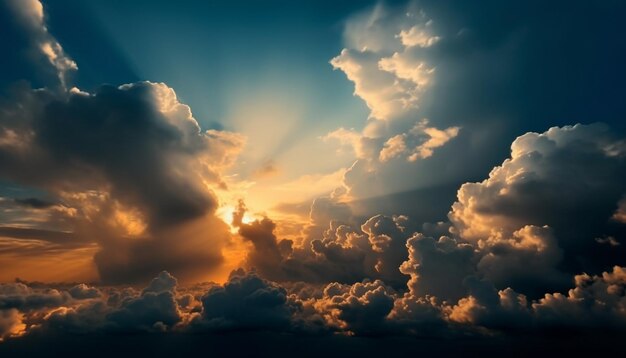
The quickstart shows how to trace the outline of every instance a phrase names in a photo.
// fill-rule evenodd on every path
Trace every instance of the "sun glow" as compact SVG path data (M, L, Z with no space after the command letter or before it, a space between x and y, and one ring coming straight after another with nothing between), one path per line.
M235 206L229 205L225 205L220 207L217 211L217 216L230 226L231 233L237 233L238 229L237 227L233 225L233 220L234 214L237 209ZM249 224L260 218L257 217L250 213L245 212L242 218L242 224Z

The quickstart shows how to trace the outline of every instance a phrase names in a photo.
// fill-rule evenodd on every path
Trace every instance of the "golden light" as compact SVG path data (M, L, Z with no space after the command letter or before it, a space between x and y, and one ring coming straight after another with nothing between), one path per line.
M235 206L229 205L224 205L219 208L216 213L218 217L230 226L231 233L238 233L238 228L233 225L233 216L237 209ZM260 218L256 217L252 214L245 212L242 219L242 223L249 224Z

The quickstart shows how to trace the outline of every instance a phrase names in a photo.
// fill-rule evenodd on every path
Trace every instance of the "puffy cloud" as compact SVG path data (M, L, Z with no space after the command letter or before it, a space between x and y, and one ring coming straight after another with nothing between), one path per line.
M9 283L7 284L0 284L0 310L12 309L14 308L23 311L35 310L45 307L55 307L61 305L72 297L66 292L51 288L37 289L32 288L22 283Z
M85 284L79 284L67 290L74 299L88 299L97 298L101 296L102 294L99 289L95 287L91 287Z
M584 329L595 328L626 328L626 269L617 265L609 272L604 272L600 275L591 276L586 274L575 275L575 287L569 290L567 295L559 293L549 294L532 304L537 319L540 325L551 327L563 327Z
M172 276L168 271L162 271L158 276L153 279L150 283L143 291L143 293L153 292L154 293L159 293L167 291L174 291L178 283L176 278Z
M408 219L403 216L395 216L391 217L380 215L376 215L365 222L361 227L362 232L366 234L370 246L366 252L368 253L368 258L366 262L374 262L374 272L368 272L369 276L379 278L391 285L396 286L400 286L404 284L405 278L400 275L399 267L406 257L406 245L409 234L404 226Z
M459 189L457 202L453 204L449 217L454 225L454 232L488 252L479 265L486 275L501 287L511 285L515 288L525 279L527 288L535 282L536 292L544 292L563 279L556 270L568 274L573 274L582 270L597 272L612 264L624 262L621 246L601 245L594 238L624 234L624 227L611 224L611 218L626 189L625 182L613 179L624 176L626 169L626 152L614 150L616 141L604 124L552 127L545 133L528 133L517 138L511 146L511 157L490 172L489 178L479 183L466 183Z
M415 297L420 297L428 295L437 297L446 300L456 300L466 295L467 289L463 281L474 272L475 268L474 248L469 244L458 242L454 239L443 235L437 240L431 237L427 237L420 233L416 233L405 243L408 250L408 260L404 261L400 267L400 271L411 277L407 284L411 294Z
M131 331L152 332L174 329L172 328L182 320L185 314L177 302L176 279L166 272L162 272L140 294L135 290L127 288L109 287L98 288L80 284L66 290L45 288L37 289L21 284L10 289L13 297L22 297L21 301L29 304L13 305L18 310L24 317L23 321L27 324L22 329L28 333L33 332L82 333ZM46 292L49 296L54 292L65 299L61 300L44 299ZM1 312L11 312L4 305ZM38 301L33 297L38 293ZM10 291L5 286L4 291Z
M326 226L333 220L345 223L350 221L352 214L350 206L345 203L337 201L330 197L319 197L315 199L311 205L309 216L312 224Z
M365 13L354 17L347 24L345 34L347 48L342 50L341 54L330 61L333 67L342 71L355 86L355 94L363 99L371 111L371 116L378 119L387 120L400 116L416 107L434 71L423 59L408 52L410 48L426 48L436 43L440 38L431 33L432 20L427 19L425 13L409 8L403 16L399 16L382 5L377 5L369 14Z
M381 280L367 281L350 285L343 285L335 283L331 283L324 289L322 298L316 302L315 306L326 320L328 324L337 328L354 334L365 335L374 335L388 332L386 318L393 308L394 301L393 290L386 287Z
M202 307L201 316L196 318L192 323L197 325L197 328L216 330L266 329L285 330L290 327L292 313L298 308L287 300L287 293L285 289L261 278L254 272L245 272L241 270L232 272L227 282L222 286L213 286L201 297Z
M432 61L432 53L436 53L441 37L437 35L431 20L413 4L404 7L394 8L379 4L372 9L352 17L347 22L344 35L346 49L330 61L334 69L341 70L355 86L354 94L362 99L371 111L368 121L361 130L341 128L329 133L324 139L337 139L341 145L352 147L357 160L345 173L342 185L348 189L344 200L358 200L376 197L386 197L392 194L439 183L435 180L431 182L425 173L444 173L433 157L436 151L441 151L451 140L459 135L460 126L439 126L439 118L434 118L432 125L420 108L430 100L428 93L435 82L437 73ZM407 213L409 207L396 204L396 213ZM365 214L371 216L377 213L375 208ZM434 205L427 205L435 213Z
M423 120L412 128L409 132L397 135L391 138L386 141L382 150L380 151L379 158L383 162L403 154L408 154L407 160L412 162L418 159L423 159L432 156L435 149L444 145L450 140L458 135L459 127L452 127L442 130L432 127L428 127L428 120Z
M153 292L145 292L139 297L124 301L119 309L112 312L107 315L107 319L115 325L117 329L124 330L153 330L160 331L168 328L183 320L180 312L173 291Z
M408 218L401 216L391 216L377 215L367 220L361 225L355 224L348 206L331 198L317 198L312 205L310 213L311 222L303 231L304 237L292 239L280 239L275 232L276 223L267 217L247 223L241 222L245 208L242 204L235 214L233 222L239 228L238 233L247 242L252 244L245 261L247 268L256 270L264 277L281 282L304 281L310 283L326 283L330 281L345 283L359 282L365 279L381 279L391 286L403 287L407 278L397 269L406 257L406 241L411 234L404 228Z
M393 308L388 317L388 326L390 326L390 332L397 332L424 337L445 337L451 335L451 331L446 320L446 315L444 309L435 296L416 296L413 292L408 292L403 295L395 299Z
M432 20L430 20L425 23L412 26L409 30L401 30L399 34L397 35L400 39L403 45L407 47L419 46L420 47L427 47L431 46L441 39L439 36L433 36L431 32Z
M511 286L523 292L527 292L535 296L543 293L542 288L563 287L569 283L570 276L558 271L557 267L564 255L549 227L526 226L514 232L510 238L506 237L492 243L484 252L477 265L478 271L486 278L499 287Z
M471 277L466 281L469 288L469 295L459 300L457 304L453 306L444 308L448 316L448 320L455 323L460 323L464 325L463 329L473 331L480 331L482 327L494 330L510 331L530 328L532 319L527 299L524 295L520 294L509 288L499 291L494 288L492 284L487 281L478 279L474 277Z
M73 231L79 236L97 240L101 247L96 260L102 280L117 282L143 280L166 268L186 279L219 264L221 260L220 247L229 237L227 226L214 216L217 200L212 189L226 187L220 173L235 158L244 141L238 134L211 130L201 131L188 106L179 102L174 91L165 84L142 82L118 87L104 86L92 94L73 91L63 95L54 94L46 90L22 90L14 102L8 105L0 119L0 132L15 134L19 140L0 147L1 177L40 188L62 198L65 205L72 209L65 212L65 230ZM142 237L138 240L128 240L127 236Z

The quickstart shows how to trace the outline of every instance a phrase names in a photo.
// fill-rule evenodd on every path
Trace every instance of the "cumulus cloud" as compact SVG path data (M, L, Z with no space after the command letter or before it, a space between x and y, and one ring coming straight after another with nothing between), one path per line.
M95 287L91 287L85 284L79 284L69 289L68 291L73 298L78 299L88 299L97 298L101 296L102 294L99 289Z
M276 223L269 218L258 219L248 223L240 222L246 207L241 204L232 221L238 228L239 235L251 245L245 261L246 268L257 270L264 277L281 282L291 282L302 281L310 283L325 283L331 281L346 283L360 282L364 279L381 279L393 287L402 287L405 283L405 276L397 269L406 258L406 241L412 235L404 226L408 219L403 216L391 216L377 215L358 225L359 219L353 218L349 206L330 197L316 199L310 208L310 222L302 231L303 236L290 239L281 238L275 233Z
M407 241L406 246L408 250L408 260L404 261L400 267L401 272L411 277L408 283L409 290L414 297L420 297L428 295L433 296L446 300L456 300L465 295L467 290L463 281L474 272L474 248L470 245L459 242L452 238L443 236L438 239L427 237L420 233L417 233Z
M536 284L540 293L563 279L558 273L574 274L583 270L598 272L613 264L620 264L624 257L620 246L600 245L594 238L624 233L624 226L613 226L610 220L626 189L624 183L613 178L624 176L626 153L607 149L614 147L615 140L605 125L593 124L550 128L546 133L528 133L517 138L511 146L511 157L490 172L489 178L479 183L466 183L459 189L457 202L453 204L449 217L454 225L454 231L464 239L477 244L483 250L488 252L479 265L485 274L500 285L524 285L520 280L527 280L526 285Z
M351 19L346 28L345 36L348 48L343 49L340 55L330 60L333 67L342 71L355 86L355 94L363 99L371 111L371 117L383 120L393 119L417 107L421 96L431 79L434 69L421 59L408 53L407 49L415 47L426 48L436 43L440 38L430 33L432 20L427 19L425 14L410 8L404 16L398 16L382 5L378 5L369 13L364 13Z
M155 293L159 293L167 291L174 291L178 283L176 278L172 276L169 272L163 271L149 283L149 285L141 292L145 294L150 292Z
M450 140L458 135L459 127L452 127L442 130L432 127L428 127L428 120L423 120L412 128L409 132L397 135L387 140L379 155L379 159L383 162L404 154L407 155L407 160L412 162L418 159L423 159L432 156L435 149L444 145Z
M335 283L330 284L323 290L323 297L314 304L316 308L326 320L328 324L342 330L361 335L374 335L388 332L385 319L393 307L394 301L393 291L386 287L382 281L377 280L372 282L367 281L350 285L343 285Z
M347 129L343 127L329 133L323 138L337 140L342 147L347 146L353 149L357 160L346 172L342 184L347 190L345 197L350 200L378 197L409 190L427 183L407 182L407 178L426 177L418 174L434 154L459 135L460 126L439 126L439 118L427 119L422 112L421 107L436 80L437 72L433 63L431 53L436 52L441 37L435 34L434 23L425 13L412 4L400 9L380 4L369 10L351 17L347 22L344 35L345 48L330 62L334 69L341 70L354 85L354 94L363 100L370 110L370 115L362 129Z
M123 302L120 308L110 313L106 316L107 320L116 326L115 328L121 330L150 330L160 331L165 330L181 321L182 317L173 291L164 291L160 292L144 291L140 297L130 299Z
M201 131L188 106L179 102L174 91L165 84L142 82L118 87L104 86L92 94L74 92L58 95L46 90L23 90L15 101L7 106L0 120L0 132L13 134L20 140L0 146L1 177L44 189L62 199L67 210L65 230L74 231L78 236L97 240L102 249L95 258L102 279L111 282L145 279L166 267L186 278L185 272L206 270L219 264L221 259L220 247L228 238L227 226L214 216L217 200L213 190L226 187L220 172L235 158L243 143L242 137L233 133L212 130ZM132 241L128 237L141 238Z
M230 240L229 227L214 215L218 204L215 190L228 190L221 172L231 164L243 146L244 138L239 134L215 130L202 131L189 107L179 101L173 89L162 83L140 82L116 86L104 85L91 92L69 87L69 74L78 67L48 30L43 5L38 0L18 1L10 0L2 3L13 16L6 21L8 27L20 28L18 40L26 43L34 63L44 71L51 68L58 79L45 82L45 88L33 89L24 84L17 84L0 103L0 179L38 191L41 197L23 198L3 198L0 202L0 210L9 214L3 223L12 243L25 238L44 242L36 244L55 250L66 250L80 246L87 248L95 242L100 246L95 260L100 278L103 282L114 283L145 281L163 269L169 269L183 279L202 277L222 263L221 247Z
M52 288L34 289L22 283L9 283L5 284L0 284L0 310L17 309L21 311L28 311L40 309L44 307L53 307L60 306L72 297L69 293Z
M419 281L413 275L404 293L395 290L379 280L366 280L351 284L331 283L321 286L300 283L282 286L262 278L256 273L237 270L232 272L227 282L222 285L210 284L187 288L178 288L175 284L176 279L167 272L161 272L143 292L125 288L101 288L101 295L90 299L72 298L68 291L61 291L67 300L46 305L0 308L0 337L6 339L32 333L72 333L161 332L170 331L185 332L228 331L257 330L306 334L329 332L337 332L350 335L369 336L400 334L445 338L471 335L488 336L498 333L511 333L536 329L569 328L584 332L590 329L626 329L626 318L623 314L626 277L624 267L615 266L611 271L593 276L582 274L575 276L574 286L567 294L549 293L536 300L532 300L510 288L497 290L490 281L469 275L463 284L468 292L457 300L443 301L435 296L418 292ZM34 288L25 285L10 288L14 295L29 296ZM43 291L52 289L42 286Z
M261 278L253 272L246 272L242 270L232 271L228 281L222 286L211 287L201 298L203 308L200 316L192 322L199 328L214 330L253 329L268 329L287 330L291 323L291 315L298 308L287 300L287 293L285 289Z
M598 275L579 274L575 276L575 287L569 290L566 295L560 293L548 294L533 304L532 307L540 324L544 326L578 328L624 328L626 324L626 295L625 291L626 285L626 268L615 265L612 270Z

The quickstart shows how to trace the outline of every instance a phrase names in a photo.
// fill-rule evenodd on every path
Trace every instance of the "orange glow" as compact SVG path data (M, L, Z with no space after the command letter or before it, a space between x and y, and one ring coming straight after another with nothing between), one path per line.
M98 280L98 274L93 259L93 255L98 251L96 244L85 247L78 248L70 250L56 251L52 248L43 253L40 251L40 247L49 245L39 240L21 240L28 241L29 248L25 247L18 253L3 253L0 257L0 282L10 282L18 278L28 281L59 282L90 282ZM0 242L5 240L0 237Z
M232 225L233 217L234 212L235 214L236 208L231 205L224 205L217 210L217 216L230 226L230 231L234 234L238 232L238 229ZM251 223L256 220L260 218L253 215L246 211L242 219L242 223L247 224Z

